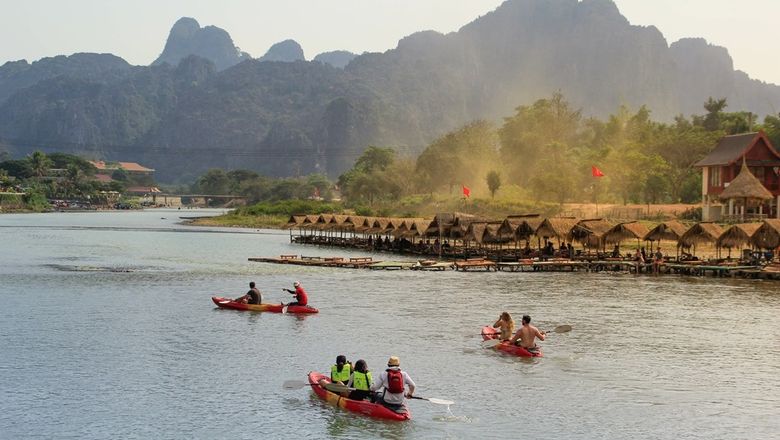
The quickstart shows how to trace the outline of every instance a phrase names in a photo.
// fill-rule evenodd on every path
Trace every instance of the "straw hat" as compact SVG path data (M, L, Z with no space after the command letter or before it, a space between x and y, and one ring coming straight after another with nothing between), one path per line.
M389 366L387 367L396 367L400 366L400 360L399 358L395 356L391 356L388 361L387 365Z

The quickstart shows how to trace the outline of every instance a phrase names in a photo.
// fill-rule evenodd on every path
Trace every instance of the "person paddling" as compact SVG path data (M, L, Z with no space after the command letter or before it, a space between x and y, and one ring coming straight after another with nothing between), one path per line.
M372 377L371 373L368 369L366 361L361 359L355 363L354 368L347 384L348 388L354 388L354 390L349 393L348 398L355 400L364 400L370 397L370 389L372 382Z
M523 315L522 320L522 325L521 327L510 340L510 343L515 344L524 348L531 352L539 351L539 348L535 342L536 338L543 341L545 340L545 332L541 332L534 326L530 324L532 318L528 315Z
M371 385L371 391L375 392L381 389L385 390L381 393L377 393L376 401L395 411L403 410L404 401L404 397L412 398L415 388L415 384L407 373L400 370L400 359L395 356L391 356L387 364L388 368L381 373L377 381ZM409 391L404 395L406 385Z
M260 291L255 286L255 281L249 283L250 290L243 296L234 300L234 302L240 302L246 304L261 304L262 300L262 295Z
M342 355L338 355L336 359L336 364L331 367L331 382L334 383L345 384L349 381L351 373L352 365L347 361L346 356Z
M500 329L500 340L503 341L509 340L513 335L515 327L515 324L511 316L508 312L504 311L500 315L499 319L493 324L493 327Z
M296 296L296 301L288 303L287 306L294 306L292 305L304 306L308 305L308 298L307 294L301 285L300 281L295 281L293 284L296 290L282 289Z

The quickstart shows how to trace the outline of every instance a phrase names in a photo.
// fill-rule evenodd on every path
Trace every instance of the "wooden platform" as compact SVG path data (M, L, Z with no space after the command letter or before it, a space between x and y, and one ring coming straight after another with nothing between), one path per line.
M367 267L377 263L370 257L354 257L350 258L338 257L303 256L291 255L282 255L279 257L249 257L248 261L269 263L324 267L333 267L352 268L354 269Z
M460 271L481 270L489 271L492 270L497 270L497 263L490 260L480 258L478 259L471 259L455 261L455 269Z

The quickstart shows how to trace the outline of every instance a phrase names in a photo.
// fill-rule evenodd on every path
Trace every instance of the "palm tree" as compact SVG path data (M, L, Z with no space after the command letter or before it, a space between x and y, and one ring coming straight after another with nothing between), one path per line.
M36 176L39 180L48 173L49 168L54 164L43 152L39 151L34 151L28 158L28 164L34 176Z

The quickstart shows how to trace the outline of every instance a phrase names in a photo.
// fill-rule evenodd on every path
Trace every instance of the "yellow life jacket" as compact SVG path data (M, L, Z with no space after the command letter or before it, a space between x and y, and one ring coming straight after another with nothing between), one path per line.
M372 380L371 372L362 373L355 370L352 374L353 377L352 382L353 387L358 390L362 390L369 391Z
M338 372L336 364L331 367L331 381L334 382L340 381L346 383L349 379L350 374L351 372L351 368L350 364L344 364L343 368L342 368L341 372Z

